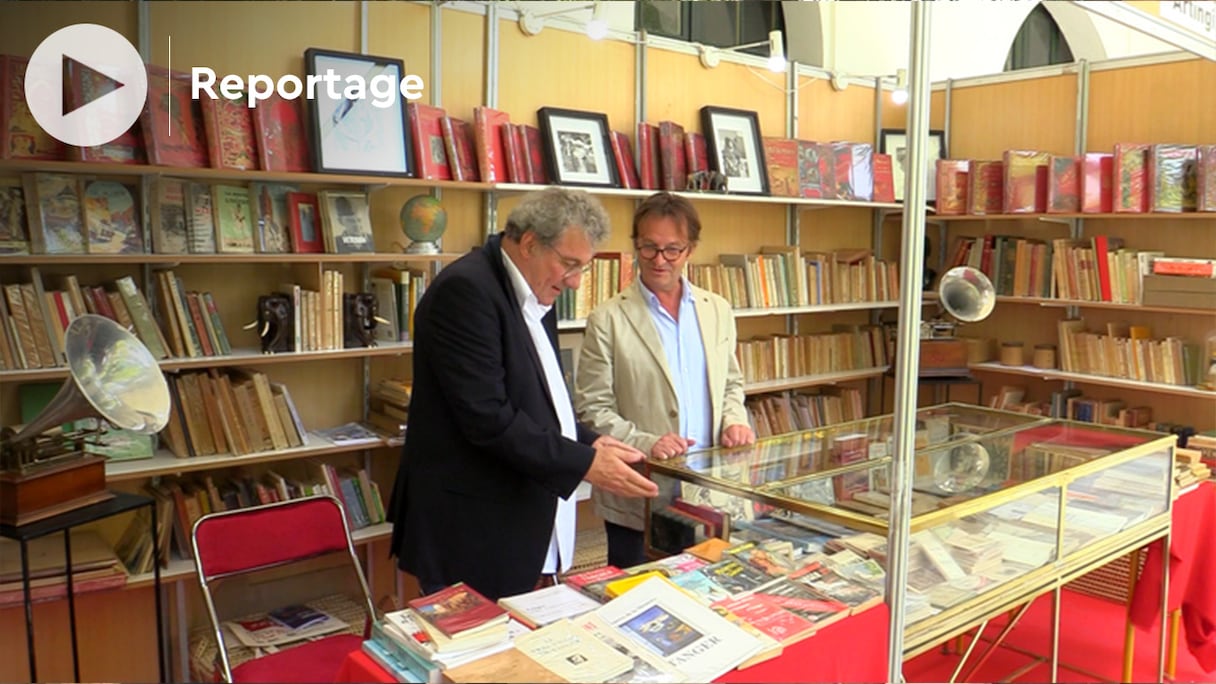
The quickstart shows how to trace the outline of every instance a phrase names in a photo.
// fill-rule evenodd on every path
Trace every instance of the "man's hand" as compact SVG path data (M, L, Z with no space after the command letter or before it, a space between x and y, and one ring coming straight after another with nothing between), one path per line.
M650 450L651 457L662 460L665 460L682 454L687 453L688 449L695 444L695 440L684 438L677 434L673 433L669 433L660 437Z
M754 443L755 439L755 435L750 426L742 424L734 424L728 426L723 429L721 437L721 444L726 447L734 447Z
M630 466L645 459L644 453L604 434L591 445L595 450L595 455L591 466L583 478L595 487L626 497L655 497L658 493L658 486Z

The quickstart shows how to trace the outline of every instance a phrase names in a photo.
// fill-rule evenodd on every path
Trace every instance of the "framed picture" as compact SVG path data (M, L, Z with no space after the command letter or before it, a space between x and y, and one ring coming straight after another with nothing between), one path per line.
M880 137L880 152L892 156L892 174L896 201L904 201L907 155L907 135L905 129L882 129ZM945 135L942 130L930 130L928 136L928 148L926 156L926 201L933 202L936 198L936 160L946 158Z
M398 59L371 56L309 48L305 53L306 74L323 76L331 72L339 76L336 88L344 94L336 99L328 96L328 88L317 88L317 98L307 100L311 132L310 140L314 172L415 176L412 160L412 141L407 124L403 97L399 90L404 71L403 62ZM351 90L349 78L364 84L363 97L353 98L344 95ZM391 84L389 98L382 98L376 94L385 82ZM390 99L388 106L377 106Z
M314 193L289 192L286 197L288 221L290 226L292 247L295 253L324 253L326 249L321 231L317 208L317 197Z
M616 188L620 186L615 160L612 154L608 121L605 114L547 107L538 110L539 126L544 143L545 163L549 171L549 178L555 184Z
M727 189L730 193L769 195L767 172L757 112L707 106L701 108L701 126L707 142L710 168L723 174L727 180Z

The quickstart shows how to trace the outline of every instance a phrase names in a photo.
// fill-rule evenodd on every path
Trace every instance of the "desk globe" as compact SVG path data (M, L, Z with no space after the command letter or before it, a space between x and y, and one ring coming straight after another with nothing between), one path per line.
M446 228L446 212L439 201L430 195L418 195L408 200L401 209L400 216L402 231L411 241L405 252L409 254L438 254L440 251L438 243Z

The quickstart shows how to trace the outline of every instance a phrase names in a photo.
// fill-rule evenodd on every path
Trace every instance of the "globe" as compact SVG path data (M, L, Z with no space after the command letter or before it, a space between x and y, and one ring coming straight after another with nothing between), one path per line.
M429 195L418 195L408 200L403 206L400 213L400 219L403 232L412 241L406 251L410 253L435 253L439 251L437 241L446 230L446 211L437 199Z

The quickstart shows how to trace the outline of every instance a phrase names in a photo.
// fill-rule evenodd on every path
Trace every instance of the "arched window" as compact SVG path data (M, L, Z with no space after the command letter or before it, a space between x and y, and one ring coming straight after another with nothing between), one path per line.
M745 44L767 41L769 32L775 29L786 33L782 2L771 0L756 0L745 2L715 1L686 2L679 0L639 0L636 4L636 27L654 34L724 48ZM742 51L762 56L769 55L766 45Z
M1074 58L1071 50L1058 25L1050 13L1043 5L1039 3L1029 14L1014 39L1006 60L1005 71L1073 62Z

